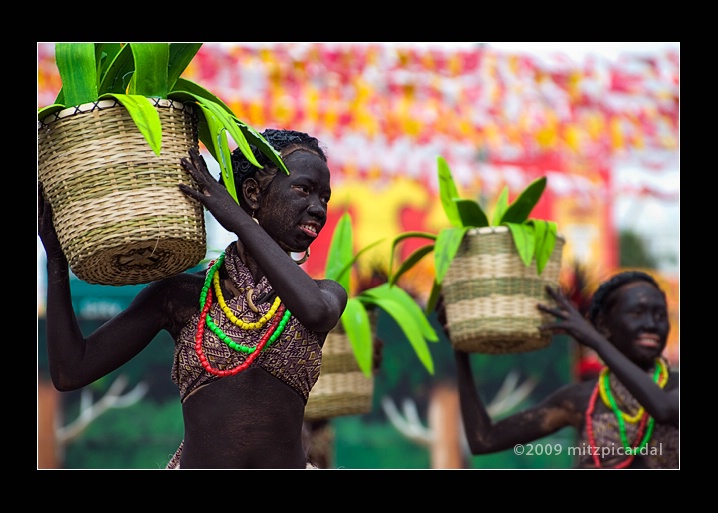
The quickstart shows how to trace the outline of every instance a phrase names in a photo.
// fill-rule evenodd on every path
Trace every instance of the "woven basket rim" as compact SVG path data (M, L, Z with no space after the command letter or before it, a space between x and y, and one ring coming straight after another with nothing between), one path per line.
M106 100L100 100L66 108L57 112L51 114L38 121L38 129L51 124L62 119L96 110L101 110L123 105L117 99L108 99ZM147 98L152 101L156 107L172 107L190 112L193 112L192 106L177 100L148 97Z
M466 232L469 234L476 235L483 234L481 235L495 233L501 234L509 232L509 228L506 226L488 226L490 227L472 228ZM565 242L565 237L561 234L557 234L557 238Z

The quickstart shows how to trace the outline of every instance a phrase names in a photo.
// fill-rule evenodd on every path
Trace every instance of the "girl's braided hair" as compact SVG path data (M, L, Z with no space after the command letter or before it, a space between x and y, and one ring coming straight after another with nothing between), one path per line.
M235 185L238 191L246 180L253 177L257 180L261 189L265 188L278 171L278 167L261 151L255 145L250 145L253 155L264 168L261 169L250 163L238 147L232 152L231 159ZM303 132L291 130L273 129L267 129L261 134L270 145L284 157L293 149L298 147L305 148L315 153L326 162L327 158L317 139ZM223 184L221 173L219 180Z
M613 276L609 279L605 281L597 288L592 297L587 313L587 317L594 326L596 324L599 314L607 309L608 305L608 299L614 291L626 284L643 281L652 285L661 292L665 296L664 292L653 277L645 272L637 271L624 271Z

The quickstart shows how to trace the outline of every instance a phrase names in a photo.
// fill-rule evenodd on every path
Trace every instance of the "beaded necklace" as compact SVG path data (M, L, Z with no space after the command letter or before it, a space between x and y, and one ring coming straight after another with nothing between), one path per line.
M281 304L281 300L279 296L276 297L272 306L266 314L256 322L246 322L236 317L226 304L221 289L219 273L215 271L212 279L217 300L221 308L230 321L242 329L248 330L253 329L260 329L272 318Z
M224 251L218 259L210 264L200 297L201 312L195 339L195 350L201 363L207 372L223 377L237 374L248 367L253 362L263 349L277 340L284 330L291 316L291 312L277 298L269 312L256 323L245 323L232 314L227 316L234 324L244 329L258 329L264 326L269 320L273 318L271 325L256 347L249 347L236 343L217 326L210 317L209 312L212 303L213 295L209 284L214 281L220 298L219 302L225 314L231 313L221 294L221 290L218 286L217 272L225 257ZM203 351L202 346L205 325L209 327L219 338L232 349L245 353L249 355L243 363L229 370L224 370L212 368Z
M599 389L601 398L606 407L613 409L613 404L616 402L612 394L610 386L610 374L608 368L604 367L601 372L599 379ZM654 375L654 381L658 383L662 389L668 381L668 372L664 360L658 359ZM641 419L645 410L641 405L634 415L630 415L626 412L619 409L623 418L626 422L635 423ZM660 374L660 382L658 379L656 374Z
M610 390L610 374L607 367L602 370L591 397L586 413L586 429L589 447L596 468L602 468L594 435L592 417L599 394L605 395L617 421L619 432L624 449L630 457L613 467L619 469L627 467L641 450L648 444L653 432L655 420L641 408L640 423L637 430L634 447L629 444L627 437L624 420L624 414L618 406ZM668 370L666 365L657 357L653 380L663 388L668 380Z

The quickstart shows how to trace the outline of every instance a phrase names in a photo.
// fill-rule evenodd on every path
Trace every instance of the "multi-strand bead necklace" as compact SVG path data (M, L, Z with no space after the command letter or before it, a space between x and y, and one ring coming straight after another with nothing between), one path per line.
M625 468L632 462L634 458L649 442L653 432L655 421L641 406L635 414L631 415L621 410L611 391L610 384L610 370L605 366L599 376L598 381L590 399L586 414L586 429L588 441L594 463L597 468L602 468L595 440L592 417L598 397L600 396L603 402L615 415L622 444L628 458L618 464L613 468ZM669 374L667 366L663 360L657 358L652 380L662 388L667 384ZM626 431L626 422L633 424L639 423L634 445L630 445Z
M195 338L195 349L201 363L207 372L221 377L234 375L248 368L264 348L268 347L280 337L292 315L281 302L281 298L277 297L268 312L255 322L246 322L236 317L226 304L221 289L218 271L224 260L225 256L224 251L216 260L210 263L205 281L200 296L200 304L201 312ZM231 369L224 370L212 368L202 348L205 325L222 341L235 351L242 352L249 355L243 363ZM230 321L235 325L245 330L252 330L261 329L271 320L268 329L259 342L256 347L250 347L237 343L224 333L212 319L209 313L213 298L212 284L220 307Z

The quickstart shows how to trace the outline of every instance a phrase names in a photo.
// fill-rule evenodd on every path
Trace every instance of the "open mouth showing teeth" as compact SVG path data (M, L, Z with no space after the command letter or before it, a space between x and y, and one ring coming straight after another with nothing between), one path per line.
M320 228L318 224L312 223L305 223L300 225L300 228L311 237L316 237L318 234Z
M637 340L637 344L642 347L655 348L659 347L659 341L658 337L649 335L644 335Z

